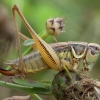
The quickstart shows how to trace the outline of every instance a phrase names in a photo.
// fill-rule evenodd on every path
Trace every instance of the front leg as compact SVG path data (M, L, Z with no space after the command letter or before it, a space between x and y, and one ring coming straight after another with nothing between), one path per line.
M74 72L78 71L79 61L77 58L73 58L73 65L72 69Z
M69 70L73 71L72 70L72 67L70 63L67 61L63 59L61 59L62 68L65 69L65 70L69 77L69 79L72 79L72 77ZM61 69L60 67L59 69Z
M63 59L61 59L62 68L64 68L67 73L70 79L72 79L72 76L71 76L70 71L77 72L78 70L77 70L78 69L79 62L75 59L73 60L73 64L70 63L71 63ZM69 71L69 70L71 70ZM61 68L60 69L61 69Z
M85 71L83 70L88 70L88 65L85 59L83 61L83 69L81 70Z

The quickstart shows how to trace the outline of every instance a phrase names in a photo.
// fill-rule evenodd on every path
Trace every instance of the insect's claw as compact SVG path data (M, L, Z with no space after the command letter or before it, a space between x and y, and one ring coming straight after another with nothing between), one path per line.
M15 77L14 76L10 77L7 81L5 81L4 85L5 87L7 82L12 82L12 79Z

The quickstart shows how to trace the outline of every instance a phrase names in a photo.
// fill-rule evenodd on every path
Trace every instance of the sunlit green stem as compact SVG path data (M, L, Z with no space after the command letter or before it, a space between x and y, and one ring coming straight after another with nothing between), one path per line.
M39 36L43 39L47 38L50 34L45 31L44 32L39 34Z
M42 99L36 94L31 94L31 96L35 98L37 100L44 100Z
M68 75L71 80L72 78L71 74L68 69L64 64L63 67Z
M26 55L34 49L30 46L31 47L27 47L29 48L21 55L25 56Z

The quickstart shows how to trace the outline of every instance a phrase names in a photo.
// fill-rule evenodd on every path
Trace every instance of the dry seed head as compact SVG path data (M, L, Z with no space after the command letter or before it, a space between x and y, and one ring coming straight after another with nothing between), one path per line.
M100 94L97 95L98 92L99 94L99 90L97 90L98 89L100 89L100 82L99 82L95 80L94 80L88 76L86 75L88 74L84 73L79 72L81 73L70 72L72 76L72 80L70 80L68 75L64 69L63 71L61 71L57 74L56 74L52 83L52 90L53 94L57 100L100 100L99 97L100 99ZM96 89L95 91L94 87L96 87Z
M46 25L46 30L48 34L56 36L63 32L64 25L65 23L65 19L63 18L51 18L47 20Z

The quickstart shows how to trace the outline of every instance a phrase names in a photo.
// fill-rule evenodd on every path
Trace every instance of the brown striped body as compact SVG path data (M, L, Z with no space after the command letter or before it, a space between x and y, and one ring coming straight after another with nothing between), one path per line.
M25 56L23 56L23 61L25 65L24 71L26 72L24 73L34 73L42 70L49 69L50 68L48 64L47 66L47 64L43 59L39 51L35 51ZM50 45L54 50L59 58L59 59L63 59L66 58L66 60L71 61L72 64L71 58L70 60L68 57L68 52L70 52L70 48L68 47L68 43L67 42L64 42L60 43L54 43ZM11 65L9 66L11 66L15 69L21 71L20 63L19 62L19 57L18 59L12 60L7 63Z
M90 70L93 66L98 57L99 57L100 47L98 44L92 43L88 43L90 44L83 42L58 42L60 43L56 43L50 44L50 45L57 55L60 61L61 61L63 60L61 59L63 59L68 62L67 64L69 64L73 67L69 67L66 65L66 68L67 66L69 70L74 71L78 69L79 64L80 60L83 60L83 64L84 66L79 70ZM24 73L33 73L43 70L51 68L45 61L41 55L39 51L35 51L27 55L22 57L22 59L24 63L25 67L24 65ZM22 70L20 64L19 58L14 60L12 60L5 63L8 64L13 68L10 70L5 70L0 68L0 73L4 74L5 75L12 76L17 75L21 75ZM61 70L63 69L62 64L63 63L59 62L61 63Z
M30 72L34 73L38 71L42 71L41 70L49 68L49 67L45 62L41 56L39 52L40 51L36 51L36 52L31 53L23 57L23 60L25 67L24 69L25 73L32 73ZM14 67L16 69L21 70L20 64L19 61L19 57L18 59L12 60L10 65Z

